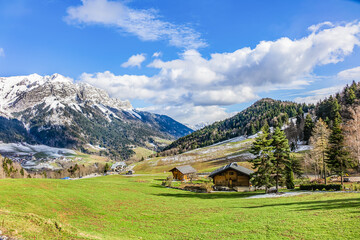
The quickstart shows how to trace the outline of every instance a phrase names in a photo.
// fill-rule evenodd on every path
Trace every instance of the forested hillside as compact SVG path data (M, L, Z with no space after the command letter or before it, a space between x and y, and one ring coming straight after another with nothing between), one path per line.
M163 154L172 153L179 153L193 149L206 146L232 138L243 135L252 135L259 131L266 122L271 127L281 126L285 123L288 123L290 118L298 116L303 116L303 114L314 108L314 105L299 104L294 102L273 100L274 99L266 98L258 101L248 108L232 117L222 121L217 122L204 128L190 134L175 141L165 149Z

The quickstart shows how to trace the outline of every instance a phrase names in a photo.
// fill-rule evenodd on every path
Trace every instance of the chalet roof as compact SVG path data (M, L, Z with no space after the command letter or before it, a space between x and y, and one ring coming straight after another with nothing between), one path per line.
M234 162L232 163L231 163L218 169L217 169L210 174L209 177L212 177L225 171L229 169L232 169L243 174L250 176L250 174L254 173L255 172L247 168L237 165L238 164Z
M127 166L125 162L123 161L119 162L117 162L112 165L111 168L112 169L116 169L118 167L126 167Z
M176 169L182 173L183 174L188 174L197 172L194 168L189 165L185 165L183 166L179 166L172 169L169 171L172 171Z

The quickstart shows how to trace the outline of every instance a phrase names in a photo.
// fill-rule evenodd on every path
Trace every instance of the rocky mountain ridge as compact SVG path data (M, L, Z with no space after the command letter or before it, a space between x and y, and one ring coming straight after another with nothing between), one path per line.
M154 139L160 138L175 139L193 131L189 128L166 116L139 111L133 108L129 101L125 101L109 97L106 91L97 88L85 83L74 83L72 79L56 74L49 76L42 76L34 74L27 76L5 77L0 78L0 140L6 142L17 142L22 141L32 143L39 143L57 147L81 148L81 146L88 143L105 147L115 154L119 154L125 158L131 155L131 148L138 146L152 147L156 150L161 146Z

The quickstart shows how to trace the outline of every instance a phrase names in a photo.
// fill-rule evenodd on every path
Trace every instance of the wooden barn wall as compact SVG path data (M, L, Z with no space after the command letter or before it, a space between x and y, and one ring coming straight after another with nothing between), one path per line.
M214 184L218 186L227 186L231 187L242 186L249 186L249 176L242 174L234 170L228 170L224 172L215 176L214 177Z

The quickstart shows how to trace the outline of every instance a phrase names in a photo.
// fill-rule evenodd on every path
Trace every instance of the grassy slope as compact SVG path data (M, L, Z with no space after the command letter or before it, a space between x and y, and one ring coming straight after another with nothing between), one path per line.
M35 179L6 179L0 181L0 230L27 239L97 239L214 239L286 239L290 238L303 239L354 239L360 236L360 193L341 193L319 194L272 199L245 199L244 197L255 193L233 193L199 194L166 188L159 186L160 180L164 175L152 175L136 177L110 176L74 181ZM61 225L62 230L58 231L55 226L55 222Z
M251 139L241 141L237 142L231 142L220 144L215 146L211 146L198 149L183 153L178 155L165 157L160 157L148 159L142 162L137 163L134 169L137 173L160 173L165 171L169 171L171 168L175 166L188 164L191 165L200 172L209 172L215 169L231 162L240 162L239 164L249 168L251 167L246 160L245 156L239 156L238 155L244 153L246 154L251 145L252 141ZM238 156L237 158L232 156Z

